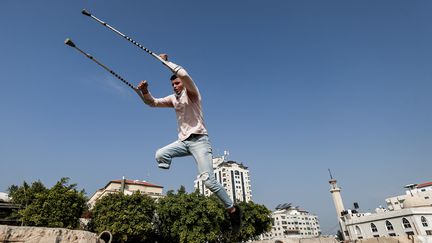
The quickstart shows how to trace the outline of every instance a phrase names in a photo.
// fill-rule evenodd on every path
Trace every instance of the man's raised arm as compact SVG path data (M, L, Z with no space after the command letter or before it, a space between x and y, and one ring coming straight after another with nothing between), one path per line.
M144 80L140 82L137 88L137 92L139 92L138 94L140 95L145 104L146 104L152 107L173 107L173 105L171 101L168 97L163 98L159 98L157 99L152 96L148 89L148 82L145 80Z
M176 64L169 61L168 60L168 55L166 54L160 54L159 56L166 61L167 61L167 65L170 70L179 78L182 80L184 86L189 94L193 96L200 97L200 94L198 89L194 82L187 72L184 68Z

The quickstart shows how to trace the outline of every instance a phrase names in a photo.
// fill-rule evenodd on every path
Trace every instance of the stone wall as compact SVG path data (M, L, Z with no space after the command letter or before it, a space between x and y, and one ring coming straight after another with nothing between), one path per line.
M77 230L71 230L60 228L27 227L21 226L14 226L0 225L0 242L14 242L37 243L101 243L106 242L99 239L98 235L87 231Z

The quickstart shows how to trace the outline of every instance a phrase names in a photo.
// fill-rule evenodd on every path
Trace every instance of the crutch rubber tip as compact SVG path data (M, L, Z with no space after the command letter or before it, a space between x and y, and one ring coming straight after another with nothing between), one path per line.
M85 9L82 10L82 14L83 14L87 16L91 16L91 13L89 12Z
M65 44L71 46L71 47L75 47L75 45L72 41L71 39L67 38L64 42Z

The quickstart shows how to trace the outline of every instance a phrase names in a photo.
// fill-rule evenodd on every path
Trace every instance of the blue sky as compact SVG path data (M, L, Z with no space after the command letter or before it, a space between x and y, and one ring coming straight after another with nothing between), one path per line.
M68 177L90 196L110 180L123 177L145 180L164 186L165 191L184 185L191 192L197 171L192 158L176 159L168 172L157 169L153 156L156 149L176 140L176 124L174 111L169 109L153 109L145 106L131 90L95 64L62 42L69 37L82 49L88 52L133 84L147 78L152 93L159 97L170 94L169 71L149 55L79 12L84 8L156 53L168 52L171 60L186 67L202 92L205 117L216 156L230 150L229 159L244 163L250 168L254 201L273 209L277 204L291 202L319 216L324 233L332 233L337 227L335 212L329 192L329 167L339 182L346 207L358 201L362 210L367 211L384 204L385 198L403 193L402 187L407 184L431 181L432 162L432 95L432 27L432 3L428 1L345 1L174 1L0 1L1 44L0 49L0 163L0 191L5 191L11 185L40 180L49 187L62 177Z

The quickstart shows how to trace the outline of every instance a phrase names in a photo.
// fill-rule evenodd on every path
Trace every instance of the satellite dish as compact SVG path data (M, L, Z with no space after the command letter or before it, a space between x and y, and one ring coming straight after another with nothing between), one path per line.
M409 185L405 185L404 188L411 189L415 188L418 184L407 184Z

